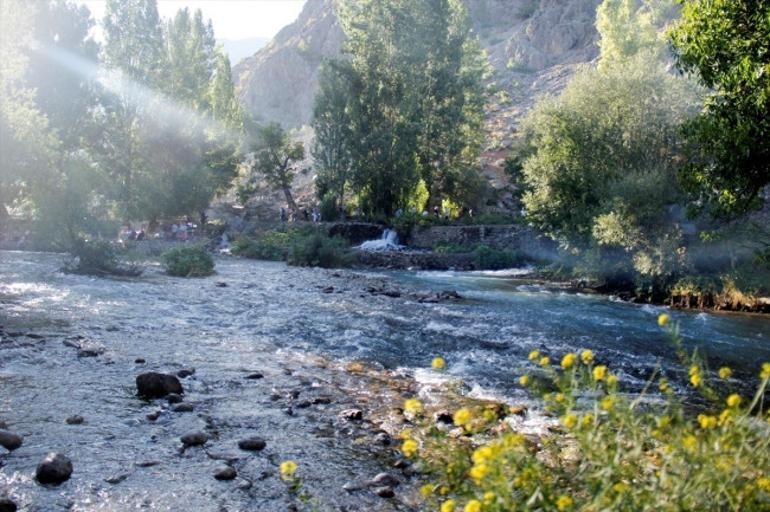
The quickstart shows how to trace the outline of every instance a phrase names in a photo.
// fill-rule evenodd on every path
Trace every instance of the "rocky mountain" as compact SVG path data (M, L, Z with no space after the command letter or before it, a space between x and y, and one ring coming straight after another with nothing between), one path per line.
M492 92L486 111L487 141L481 164L482 171L495 188L504 189L507 185L501 169L518 122L539 96L559 93L579 66L595 59L598 54L598 35L595 28L596 9L601 0L465 0L474 28L494 70L489 86ZM234 78L242 102L258 120L279 122L286 127L299 127L310 122L314 97L318 86L317 75L322 59L339 55L344 41L344 34L335 13L335 0L308 0L298 20L283 29L271 42L252 56L241 61L234 69ZM310 177L297 183L302 190L310 186Z

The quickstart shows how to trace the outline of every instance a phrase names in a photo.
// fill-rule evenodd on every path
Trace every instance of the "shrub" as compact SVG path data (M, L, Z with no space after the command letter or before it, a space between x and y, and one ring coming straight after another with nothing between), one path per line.
M142 273L141 269L134 265L122 265L114 246L108 242L102 241L94 241L77 238L70 244L69 252L74 258L64 266L64 272L92 275L137 276Z
M683 365L689 369L689 384L708 405L698 411L683 402L666 378L655 374L641 393L621 392L621 378L605 366L597 363L590 349L563 355L559 364L552 364L549 355L534 351L529 356L535 369L519 378L519 383L541 398L548 413L559 418L560 426L533 437L513 432L498 409L487 404L459 408L453 413L454 430L437 428L418 400L407 400L404 408L415 427L404 431L402 453L416 462L416 469L429 476L430 481L420 488L429 509L495 512L526 510L767 510L770 503L770 416L763 408L765 393L770 377L770 362L761 365L760 381L754 396L740 396L730 385L731 368L723 367L711 378L698 355L684 352L677 326L668 326L668 315L660 315L658 323L666 328ZM647 388L656 385L663 400L644 401Z
M339 236L331 238L319 232L299 233L292 235L287 258L287 264L297 266L316 266L326 268L344 267L350 265L353 259L345 240Z
M287 258L289 247L290 237L289 233L280 231L268 231L260 236L255 240L245 237L240 237L236 238L231 247L231 252L236 255L248 258L276 261L283 261Z
M212 256L201 246L179 246L164 253L161 258L168 274L173 276L184 277L201 277L213 274L214 270L214 261Z
M520 265L524 262L524 258L517 252L508 250L494 249L484 245L479 245L473 251L475 261L477 269L490 270L498 270L515 267Z
M320 206L320 212L322 221L333 222L340 219L340 215L337 206L336 195L332 192L327 192L323 197Z

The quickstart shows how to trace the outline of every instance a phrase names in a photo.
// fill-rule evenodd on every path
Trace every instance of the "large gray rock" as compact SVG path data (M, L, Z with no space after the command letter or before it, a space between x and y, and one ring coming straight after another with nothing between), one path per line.
M198 431L193 431L182 435L180 439L185 447L194 446L200 446L206 443L209 437L206 433Z
M242 450L253 451L260 451L266 447L266 443L265 440L257 436L253 436L239 441L238 445Z
M183 388L179 380L176 376L154 372L147 372L136 377L136 383L138 395L144 398L161 398L173 393L180 394L184 393Z
M20 447L23 443L23 439L20 435L10 432L6 430L0 430L0 445L10 451L14 450Z
M41 461L37 467L36 474L36 478L40 484L59 484L69 479L73 471L73 465L69 458L64 455L59 453L51 452Z
M9 498L5 497L0 497L0 512L16 512L18 508L15 502Z

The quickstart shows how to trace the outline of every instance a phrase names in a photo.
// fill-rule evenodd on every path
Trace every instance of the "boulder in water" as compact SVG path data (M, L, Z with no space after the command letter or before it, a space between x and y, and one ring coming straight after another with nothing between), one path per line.
M253 436L242 440L238 442L238 446L243 450L252 451L260 451L266 447L266 443L264 439L256 436Z
M176 376L154 372L147 372L136 377L136 384L139 396L146 398L162 398L172 393L181 394L185 393L179 380Z
M23 437L17 434L10 432L6 430L0 430L0 446L2 446L8 450L12 451L20 447L23 443Z
M60 453L51 452L38 464L36 471L36 479L42 484L59 484L69 479L73 471L73 465L69 458Z
M214 474L214 478L221 481L227 481L235 479L237 475L237 471L233 467L229 466L225 466L218 469Z
M180 438L182 442L185 447L194 446L199 446L205 444L208 440L208 436L206 433L198 431L194 431L185 434Z
M5 497L0 497L0 512L17 512L18 508L15 502L9 498Z

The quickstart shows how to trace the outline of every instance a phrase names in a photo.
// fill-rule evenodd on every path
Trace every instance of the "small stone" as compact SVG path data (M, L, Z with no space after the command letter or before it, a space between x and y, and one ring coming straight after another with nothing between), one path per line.
M143 358L136 358L134 362L136 363L134 364L142 364L146 363L145 359Z
M104 479L105 482L111 484L116 484L120 483L129 477L129 473L118 473L120 474L116 474Z
M276 401L280 399L281 397L280 393L272 392L274 393L271 393L270 397L269 397L271 401Z
M284 374L289 376L293 374L293 370L289 369L290 368L285 368L283 371Z
M175 374L180 378L186 378L195 374L196 371L195 368L185 368L180 370Z
M352 492L360 490L364 488L365 486L358 482L352 481L345 483L342 488L347 492Z
M38 464L36 471L36 478L40 484L59 484L69 479L73 471L73 466L71 460L64 455L59 453L51 452Z
M266 446L265 440L257 436L253 436L242 440L241 439L238 443L239 448L243 450L252 451L259 451L263 450Z
M312 403L315 405L324 404L328 404L332 403L332 399L330 397L326 396L320 396L312 399Z
M143 460L145 461L140 461L135 463L136 466L144 468L148 467L152 467L160 464L162 462L158 460Z
M187 403L182 403L175 405L172 407L172 411L177 412L193 412L194 408L193 404Z
M161 414L161 410L157 410L155 411L147 414L146 417L149 421L155 421L159 418Z
M332 293L334 292L335 288L332 286L328 286L324 288L323 287L322 292L327 294Z
M206 433L198 431L192 431L194 432L189 432L181 436L180 441L186 446L199 446L205 444L208 440L208 436Z
M136 384L139 396L147 398L161 398L166 396L171 393L183 394L184 392L181 384L176 376L154 372L147 372L136 377Z
M297 399L300 395L300 390L296 389L294 389L289 392L289 397L292 399Z
M237 471L233 467L229 466L224 466L216 471L214 474L214 478L221 481L227 481L235 479L237 475Z
M6 430L0 430L0 445L6 448L7 450L12 451L20 447L23 443L23 437L17 434L10 432Z
M65 419L67 424L72 425L79 425L84 423L84 419L82 416L78 415L73 415Z
M228 286L229 285L225 282L216 282L215 285L217 287L223 288Z
M298 402L295 404L295 408L302 409L310 407L311 403L311 402L307 400L303 400Z
M388 434L384 432L380 432L374 436L374 442L377 444L384 446L389 446L392 442L391 438Z
M253 372L255 373L251 373L244 378L248 379L253 380L263 379L264 377L265 376L261 373L259 372Z
M286 415L291 416L295 415L294 414L292 407L288 407L284 409L283 410L283 411Z
M3 496L0 500L0 512L17 512L18 508L15 502L9 498Z
M451 425L454 423L453 416L449 411L442 410L435 413L433 417L435 423L441 423Z
M393 498L395 495L393 488L385 486L381 487L377 487L372 490L378 496L385 498Z
M181 403L183 401L183 397L180 395L176 393L172 393L166 396L166 400L171 404Z
M373 478L366 482L368 486L373 487L394 487L399 485L400 481L393 476L388 473L383 472L378 474Z
M340 413L339 412L339 417L345 420L350 422L355 421L359 421L363 420L363 410L352 408L354 409L350 409L344 410Z

